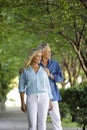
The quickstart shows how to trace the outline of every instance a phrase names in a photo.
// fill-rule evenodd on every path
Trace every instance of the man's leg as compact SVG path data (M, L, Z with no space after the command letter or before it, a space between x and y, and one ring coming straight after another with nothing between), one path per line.
M50 111L49 112L50 117L51 117L53 128L53 130L62 130L61 121L60 113L59 108L58 101L54 101L52 102L53 104L53 109Z

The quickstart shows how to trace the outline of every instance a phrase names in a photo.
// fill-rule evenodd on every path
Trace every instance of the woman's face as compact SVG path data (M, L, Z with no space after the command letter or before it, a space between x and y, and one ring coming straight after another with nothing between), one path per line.
M36 52L36 53L33 58L32 61L32 62L36 63L40 63L42 54L40 53L42 52Z

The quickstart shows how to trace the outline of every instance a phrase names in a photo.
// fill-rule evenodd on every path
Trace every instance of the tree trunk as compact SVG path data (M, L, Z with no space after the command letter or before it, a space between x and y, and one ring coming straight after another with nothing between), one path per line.
M85 130L85 124L82 129L83 130Z
M66 34L65 35L64 31L60 31L59 34L65 38L72 46L74 51L78 57L79 60L83 70L87 78L87 66L86 62L87 64L86 59L87 55L86 57L87 53L87 51L86 50L87 48L86 43L84 43L85 47L84 48L86 48L86 49L84 49L84 55L85 55L84 57L82 52L83 52L82 44L81 46L82 42L83 34L85 27L85 23L83 26L82 30L79 32L81 32L78 37L77 35L78 31L77 33L76 23L74 23L75 33L76 37L76 41L71 38ZM80 40L77 40L77 36L78 38Z

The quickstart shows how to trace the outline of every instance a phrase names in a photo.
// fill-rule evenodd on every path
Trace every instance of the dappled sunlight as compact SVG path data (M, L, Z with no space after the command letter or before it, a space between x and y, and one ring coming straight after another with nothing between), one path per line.
M18 76L13 79L11 85L10 83L10 87L14 88L13 89L9 91L6 97L7 97L7 99L5 103L6 106L9 107L20 107L21 103L20 105L21 101L20 103L20 96L18 88L19 78ZM26 95L25 97L25 102L26 100Z
M13 79L11 84L9 85L14 89L10 90L10 91L7 95L7 99L5 103L6 106L13 107L19 107L20 105L20 95L18 91L18 90L19 76L18 78L18 76Z
M14 88L14 89L10 91L7 95L7 99L5 103L6 107L7 106L19 107L20 105L20 96L18 90L18 88Z

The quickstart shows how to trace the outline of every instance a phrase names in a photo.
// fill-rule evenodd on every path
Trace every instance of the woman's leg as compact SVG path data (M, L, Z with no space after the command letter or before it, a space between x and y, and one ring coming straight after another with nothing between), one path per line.
M49 98L47 94L45 93L41 93L43 94L38 94L38 122L37 126L38 130L46 130L46 122L48 110L49 104Z
M27 112L28 120L29 130L36 130L37 128L37 117L38 103L38 99L36 94L32 94L30 95L29 96L28 94L26 103L27 107Z

